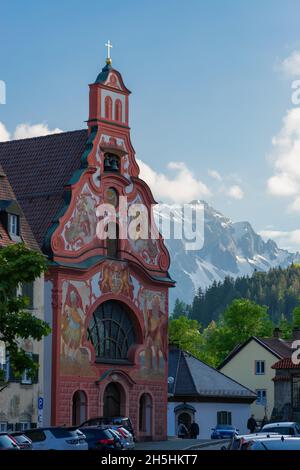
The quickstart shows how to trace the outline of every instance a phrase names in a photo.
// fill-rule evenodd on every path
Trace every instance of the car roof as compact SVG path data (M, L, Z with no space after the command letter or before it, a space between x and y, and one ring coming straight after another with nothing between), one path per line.
M256 439L256 438L258 439L272 437L276 437L280 436L281 438L281 435L277 433L253 433L249 434L241 435L236 435L234 439L236 440L241 439L247 440Z
M263 429L270 427L275 427L288 426L292 426L298 423L294 422L275 422L273 423L269 423L263 426Z

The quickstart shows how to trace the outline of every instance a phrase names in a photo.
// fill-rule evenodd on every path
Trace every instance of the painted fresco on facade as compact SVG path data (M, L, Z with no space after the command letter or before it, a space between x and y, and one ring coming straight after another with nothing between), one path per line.
M102 272L102 276L99 280L101 293L106 293L111 292L114 294L121 294L126 296L132 300L133 298L133 286L130 275L128 269L126 265L114 262L110 262L105 264Z
M103 295L109 293L126 297L137 306L143 319L144 327L144 346L137 359L140 365L139 378L154 379L164 375L166 362L167 338L166 298L163 292L146 289L135 276L130 275L127 263L113 261L103 263L101 270L94 274L90 280L84 281L64 280L63 285L63 297L61 323L61 375L81 375L85 376L94 375L91 360L91 350L82 344L85 331L86 315L92 305Z
M128 242L132 251L141 257L144 262L150 265L157 265L158 263L159 249L158 244L158 240L150 238L150 226L149 215L148 220L149 228L147 238L142 238L138 230L134 232L134 237L129 237ZM138 204L145 204L140 194L138 194L135 198L129 205ZM129 225L134 219L134 217L129 217L128 219Z
M90 361L91 355L89 349L82 346L82 339L84 332L84 325L86 313L89 303L90 294L89 287L86 282L72 281L64 281L62 291L63 299L61 323L61 353L60 357L61 367L61 375L93 375L93 371L90 368Z
M86 183L82 191L77 197L75 203L75 207L71 216L64 228L62 235L64 242L64 249L68 251L77 251L94 240L96 233L97 220L96 213L96 209L99 203L99 197L94 194Z
M141 311L143 312L145 328L144 341L144 345L145 349L141 351L139 355L140 367L139 376L145 378L153 379L164 376L165 372L165 368L167 361L167 326L166 303L165 293L154 291L141 287L138 298Z

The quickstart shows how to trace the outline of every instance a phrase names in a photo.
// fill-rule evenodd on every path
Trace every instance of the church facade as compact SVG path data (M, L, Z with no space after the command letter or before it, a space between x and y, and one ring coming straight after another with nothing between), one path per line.
M137 438L166 439L167 413L168 336L167 332L168 310L168 290L174 283L168 273L170 258L162 238L153 224L152 206L155 202L148 186L139 177L139 170L130 138L129 117L129 91L124 84L121 74L113 68L109 59L90 89L88 129L21 141L17 145L10 141L10 150L20 162L23 153L23 176L33 179L32 172L38 175L39 187L28 196L20 176L14 173L9 158L2 159L16 189L17 196L36 237L50 261L45 284L45 318L52 324L52 335L45 340L45 402L44 424L61 425L77 425L90 418L100 416L125 416L131 418ZM140 235L141 223L136 223L135 236L129 236L127 226L146 218L149 226L146 237ZM142 218L140 211L133 213L136 207L146 208ZM56 180L50 181L49 174ZM110 218L113 211L116 218Z

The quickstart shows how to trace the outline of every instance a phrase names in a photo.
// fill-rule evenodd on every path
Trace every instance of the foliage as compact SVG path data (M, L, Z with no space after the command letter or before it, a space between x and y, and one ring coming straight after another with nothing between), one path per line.
M10 358L10 364L15 376L19 377L26 368L30 376L34 377L38 365L33 360L21 347L21 342L26 339L41 340L43 336L48 335L51 330L48 324L35 316L26 309L28 305L28 298L16 294L17 288L24 283L28 283L32 282L47 270L47 263L45 257L40 253L28 249L25 245L20 243L11 245L0 249L0 340L5 343L6 350L9 354Z
M185 316L181 316L181 317L170 320L169 325L169 343L185 351L189 352L199 358L199 352L203 343L203 339L200 333L200 327L199 323L195 320L190 320Z
M202 332L198 322L184 316L171 320L169 326L169 342L188 352L189 352L198 358L215 367L220 364L233 348L237 345L245 341L252 335L266 337L272 335L273 325L268 315L266 307L260 306L246 299L235 299L228 307L217 323L213 321Z
M293 310L299 305L300 293L300 265L293 264L285 269L279 268L274 268L265 273L261 272L256 272L251 276L239 277L235 279L226 276L223 282L214 282L203 292L200 288L191 304L191 309L190 318L195 319L206 327L213 320L217 321L234 299L244 298L252 301L260 305L267 307L271 319L275 324L279 324L284 314L288 321L292 321Z
M186 316L189 317L191 313L191 306L190 306L177 298L175 302L175 303L172 315L171 315L173 319L178 318L182 316Z

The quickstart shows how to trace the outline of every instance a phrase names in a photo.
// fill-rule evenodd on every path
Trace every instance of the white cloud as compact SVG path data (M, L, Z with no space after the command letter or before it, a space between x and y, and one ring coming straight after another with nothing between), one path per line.
M58 128L53 129L49 129L48 125L44 123L36 124L32 125L28 123L22 123L17 126L14 133L14 139L18 140L19 139L24 139L32 137L37 137L42 136L59 133L63 131L62 130Z
M300 229L296 230L289 231L269 230L263 230L258 233L266 240L271 239L275 241L280 247L292 251L300 251Z
M0 142L9 141L11 138L15 140L48 135L62 132L62 130L58 128L53 129L49 129L48 125L45 123L41 123L32 125L28 123L23 123L18 125L15 130L12 136L11 135L4 124L0 121Z
M210 195L210 191L206 185L195 177L191 171L184 162L171 162L167 165L168 169L173 170L176 172L174 176L167 175L163 173L158 173L147 164L140 160L137 160L140 168L140 177L150 186L155 198L159 201L177 203L187 203L195 199L199 199Z
M281 62L280 67L280 68L285 74L286 75L290 77L299 75L300 77L300 51L295 50L285 59Z
M0 142L4 142L10 140L10 134L3 123L1 121L0 124Z
M232 198L239 200L243 199L244 195L244 193L242 189L239 185L234 185L227 189L227 195Z
M272 140L272 144L273 148L271 153L270 158L274 166L274 175L269 178L267 182L267 188L269 193L276 196L288 197L295 196L294 200L290 205L289 210L299 210L300 204L298 198L300 195L300 107L288 110L283 120L282 128L279 132Z
M209 176L218 181L222 181L222 178L219 172L215 170L210 170L209 168L208 172Z

